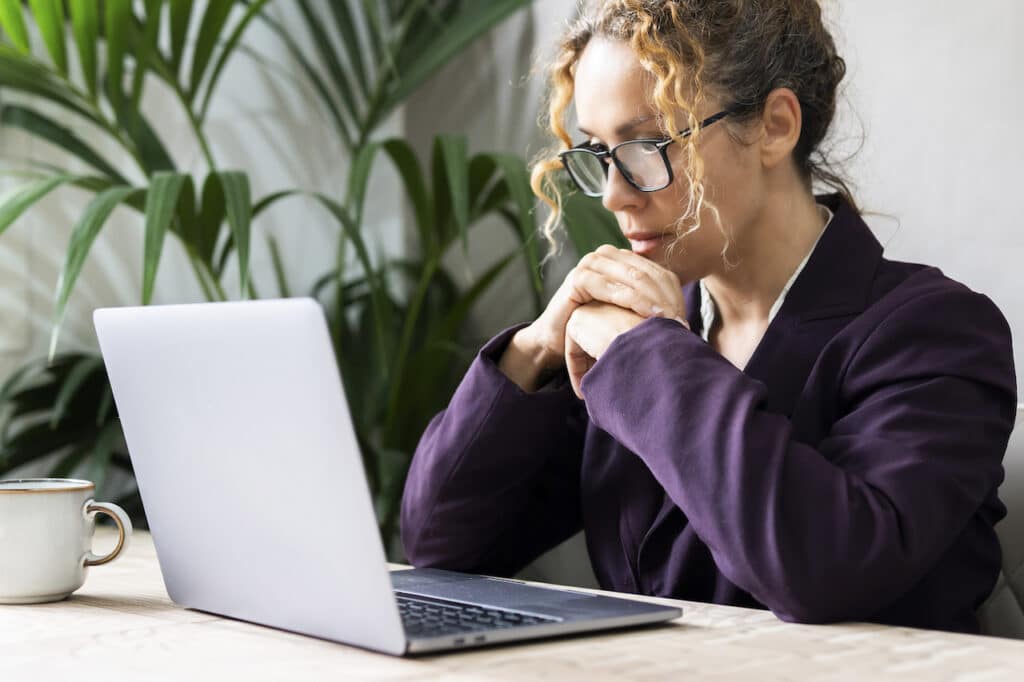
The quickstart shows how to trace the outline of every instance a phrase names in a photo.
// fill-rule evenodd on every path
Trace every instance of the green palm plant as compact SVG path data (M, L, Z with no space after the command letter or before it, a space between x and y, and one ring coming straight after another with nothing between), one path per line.
M225 300L224 270L230 254L237 255L242 295L255 293L249 275L250 222L269 202L253 202L246 173L219 169L203 129L203 115L230 55L267 0L237 6L230 2L210 2L202 12L194 11L191 0L147 0L136 8L130 0L29 0L0 0L0 124L58 147L87 170L77 172L34 161L14 174L27 181L0 201L0 235L24 213L57 188L72 186L92 196L72 230L57 284L49 358L22 366L0 389L0 414L4 423L0 441L0 472L49 456L57 456L49 473L66 476L85 461L101 488L111 465L131 471L101 359L92 353L57 354L59 332L71 294L94 241L118 205L141 213L144 229L142 303L150 302L164 241L170 236L180 240L201 289L209 300ZM205 179L180 172L167 147L141 109L143 96L156 80L173 93L207 163ZM141 514L136 492L119 501ZM162 47L159 39L163 22L169 25L170 41Z
M0 122L61 148L89 169L82 174L51 167L38 168L28 176L35 178L0 203L0 234L39 200L63 185L73 185L94 195L74 227L59 281L50 354L54 353L67 302L93 242L116 206L124 205L144 214L145 246L141 301L150 302L162 248L168 233L181 240L204 294L211 300L226 299L222 278L226 254L217 251L225 224L231 233L231 247L238 255L241 291L250 293L248 258L251 218L267 204L252 201L247 174L219 169L203 129L203 113L232 49L267 0L251 3L231 21L233 2L210 2L201 16L193 16L191 1L147 0L138 16L130 0L69 0L67 18L61 0L29 0L29 8L49 60L42 58L30 43L25 13L19 0L0 0L0 27L5 33L0 45L0 93L20 95L31 103L5 102L0 107ZM203 181L177 170L169 151L142 111L141 101L151 75L173 91L207 163L208 173ZM100 135L136 167L125 169L117 158L104 157L89 140ZM83 137L38 107L44 102L59 108L61 116L88 130ZM66 25L69 20L78 56L78 74L70 68ZM161 48L158 38L165 13L170 24L171 44ZM190 24L195 26L194 41L188 42Z

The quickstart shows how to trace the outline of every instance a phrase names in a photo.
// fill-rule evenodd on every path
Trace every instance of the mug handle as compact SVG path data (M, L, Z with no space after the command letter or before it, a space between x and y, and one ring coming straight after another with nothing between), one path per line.
M89 551L86 555L85 566L97 566L111 562L121 554L127 547L132 531L132 523L126 512L116 504L91 501L85 507L86 513L104 513L113 519L118 527L119 535L117 546L108 554L101 557Z

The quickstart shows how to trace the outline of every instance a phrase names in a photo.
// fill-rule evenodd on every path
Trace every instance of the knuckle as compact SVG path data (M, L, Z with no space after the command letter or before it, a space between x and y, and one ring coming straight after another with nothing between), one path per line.
M591 281L593 276L591 271L585 270L579 270L574 277L574 283L578 289L587 287L588 283Z

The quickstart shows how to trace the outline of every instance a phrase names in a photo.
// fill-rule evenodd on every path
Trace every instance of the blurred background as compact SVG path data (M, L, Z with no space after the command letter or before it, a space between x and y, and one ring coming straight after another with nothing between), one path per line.
M567 206L568 235L561 256L541 264L546 248L535 229L546 214L528 191L528 161L548 143L537 121L545 85L536 70L578 8L575 0L135 0L0 0L0 449L0 476L41 475L87 477L99 483L98 497L119 501L143 527L144 518L92 330L91 313L101 306L314 295L327 310L384 537L393 552L397 502L411 453L426 421L443 406L479 344L504 327L533 318L581 253L619 238L613 220L594 203L578 197ZM995 300L1018 338L1024 329L1024 292L1017 281L1024 245L1015 204L1024 152L1018 121L1023 105L1024 5L1016 0L824 1L828 20L849 68L831 143L889 258L927 262ZM583 572L563 582L589 583Z

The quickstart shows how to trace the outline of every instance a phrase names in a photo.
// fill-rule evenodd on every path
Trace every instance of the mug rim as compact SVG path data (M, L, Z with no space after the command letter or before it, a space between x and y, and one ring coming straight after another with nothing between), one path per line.
M40 482L58 482L78 484L73 486L50 488L22 489L7 489L0 487L0 495L9 494L59 493L95 489L95 484L90 481L79 479L38 477L32 478L6 479L0 480L0 486L4 484L18 484Z

